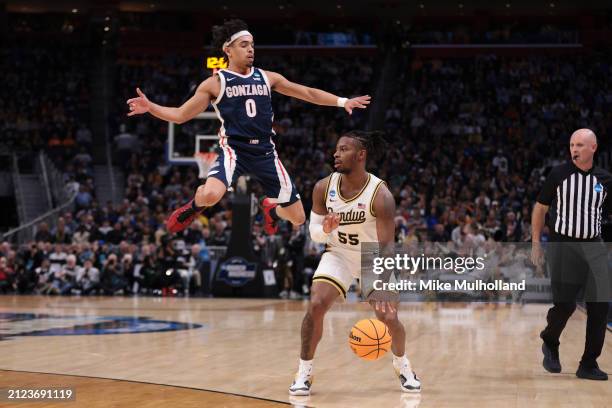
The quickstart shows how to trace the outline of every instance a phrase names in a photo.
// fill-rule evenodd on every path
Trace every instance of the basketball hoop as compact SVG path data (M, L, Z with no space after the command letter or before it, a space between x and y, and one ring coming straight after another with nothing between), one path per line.
M198 152L193 155L199 167L199 173L198 177L201 179L205 179L207 176L209 170L213 165L218 158L218 154L213 152Z

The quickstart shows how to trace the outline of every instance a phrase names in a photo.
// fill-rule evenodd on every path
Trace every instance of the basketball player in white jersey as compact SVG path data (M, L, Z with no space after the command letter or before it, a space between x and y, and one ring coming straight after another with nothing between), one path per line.
M274 135L271 96L272 91L318 105L341 107L351 115L354 109L365 109L370 102L370 96L361 96L349 99L340 97L319 89L311 88L292 82L279 74L254 67L254 39L245 22L235 19L213 28L214 44L227 56L229 67L203 81L198 87L194 95L179 107L166 107L151 102L141 90L137 88L138 96L127 101L130 111L129 116L148 113L160 119L180 124L190 120L206 109L211 102L221 122L218 157L208 173L206 182L198 188L193 199L173 212L165 223L172 234L184 230L204 209L216 205L241 174L249 173L261 184L266 197L261 203L264 215L264 230L269 234L277 233L277 220L284 219L295 225L302 225L306 219L299 194L278 156L272 139Z
M312 381L313 359L316 348L322 336L324 316L339 295L345 297L347 290L354 278L360 278L361 264L361 242L379 242L382 253L392 253L395 239L395 200L384 182L366 171L366 159L375 157L386 145L380 134L376 132L351 131L338 140L334 156L336 172L316 183L313 193L313 204L310 219L310 233L314 241L326 244L326 249L314 274L310 302L301 327L301 353L298 371L289 390L290 395L310 395ZM420 381L416 376L405 353L405 330L397 315L397 302L370 301L377 318L386 324L392 337L393 366L399 378L402 392L420 393Z

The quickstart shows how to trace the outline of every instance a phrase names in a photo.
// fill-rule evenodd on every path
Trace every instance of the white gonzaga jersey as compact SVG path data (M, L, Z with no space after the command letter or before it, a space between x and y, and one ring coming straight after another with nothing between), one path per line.
M384 181L369 173L367 182L361 191L353 197L348 198L341 195L342 174L333 172L328 181L325 197L325 204L328 212L332 211L340 215L339 227L332 232L327 244L326 250L333 252L339 250L360 252L362 242L378 242L376 226L376 218L373 207L376 193Z

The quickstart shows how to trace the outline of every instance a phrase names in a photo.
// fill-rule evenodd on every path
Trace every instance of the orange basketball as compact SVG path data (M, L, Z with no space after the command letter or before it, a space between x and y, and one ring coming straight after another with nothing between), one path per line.
M391 347L392 339L386 325L377 319L364 319L357 322L351 329L349 336L349 345L355 354L359 357L366 360L376 360L385 354Z

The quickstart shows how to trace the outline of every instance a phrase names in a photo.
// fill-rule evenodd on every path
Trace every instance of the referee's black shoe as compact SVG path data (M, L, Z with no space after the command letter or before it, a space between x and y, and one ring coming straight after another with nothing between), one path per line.
M542 351L544 356L543 361L543 366L548 372L553 373L561 373L561 364L560 364L558 348L554 349L549 347L544 341L542 347Z
M580 365L576 373L577 378L586 379L604 381L608 381L608 374L603 371L596 365L593 367L585 367Z

